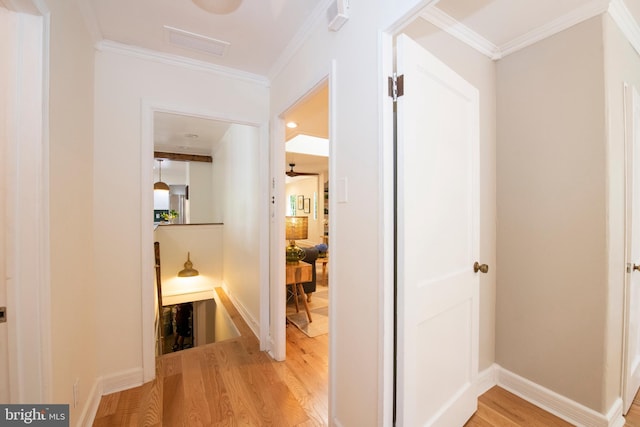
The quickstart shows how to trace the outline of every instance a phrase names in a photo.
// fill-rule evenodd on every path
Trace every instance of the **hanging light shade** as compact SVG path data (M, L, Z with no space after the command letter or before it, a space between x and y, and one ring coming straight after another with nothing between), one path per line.
M206 11L210 13L223 15L224 14L228 14L234 11L239 7L243 0L192 0L195 5Z
M187 260L184 264L184 269L179 272L178 273L178 277L191 277L198 276L199 274L198 270L197 270L193 268L193 264L190 260L190 252L188 252L188 256Z
M154 183L154 191L158 190L159 191L170 191L170 188L166 183L162 182L162 170L161 172L162 159L158 159L159 165L159 181Z

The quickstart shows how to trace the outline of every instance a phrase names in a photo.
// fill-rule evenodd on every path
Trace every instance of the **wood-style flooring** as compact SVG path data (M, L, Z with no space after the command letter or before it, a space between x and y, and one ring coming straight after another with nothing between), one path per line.
M625 427L640 427L640 391L636 395L628 413L626 414L625 419Z
M478 398L478 409L472 417L465 425L465 427L488 427L492 426L507 427L518 427L522 426L541 427L569 427L573 425L557 417L505 390L497 386L495 386Z
M260 351L257 340L223 291L218 290L220 298L241 333L240 337L217 343L164 355L157 359L156 379L139 387L103 396L94 421L95 427L150 426L273 426L277 427L300 426L328 426L328 334L311 339L292 326L287 326L287 361L277 363ZM570 426L570 424L499 387L495 387L479 397L478 410L467 423L466 427ZM637 397L626 419L626 427L640 427L640 401Z
M101 400L93 426L190 426L315 426L328 425L328 335L309 338L293 326L287 326L287 361L275 362L265 353L260 351L257 340L223 291L219 288L217 293L242 336L221 342L176 352L158 357L156 365L156 379L139 387L104 396Z

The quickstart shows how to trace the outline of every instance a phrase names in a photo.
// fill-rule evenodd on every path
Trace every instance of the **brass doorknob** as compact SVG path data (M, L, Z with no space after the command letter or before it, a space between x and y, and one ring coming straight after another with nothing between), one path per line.
M476 261L474 264L474 272L476 273L479 271L486 274L488 272L489 268L490 267L486 264L480 264L480 263Z
M640 271L640 265L636 264L633 264L633 266L632 270L635 271Z

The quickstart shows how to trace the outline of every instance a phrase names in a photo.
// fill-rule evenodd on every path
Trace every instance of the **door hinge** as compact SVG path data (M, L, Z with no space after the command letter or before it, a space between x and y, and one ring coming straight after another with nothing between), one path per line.
M7 321L6 316L6 307L0 307L0 323L4 323Z
M395 103L397 101L398 97L403 96L404 92L403 75L398 76L395 72L392 77L388 77L389 91L389 95Z

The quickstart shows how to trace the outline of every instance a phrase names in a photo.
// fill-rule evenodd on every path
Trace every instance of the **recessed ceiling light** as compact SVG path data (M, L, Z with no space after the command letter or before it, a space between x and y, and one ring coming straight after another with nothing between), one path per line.
M287 127L293 129L298 127L298 124L295 122L291 121L286 124Z
M198 134L190 133L186 134L185 133L185 137L192 139L196 139L200 136Z

